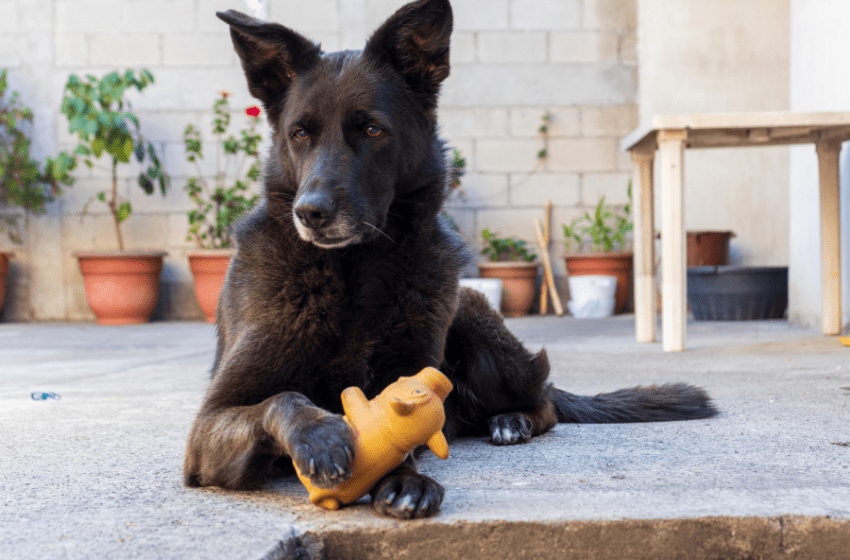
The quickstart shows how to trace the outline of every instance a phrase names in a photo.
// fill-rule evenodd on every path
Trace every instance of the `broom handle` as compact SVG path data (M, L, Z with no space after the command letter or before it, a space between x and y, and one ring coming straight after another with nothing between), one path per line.
M552 204L551 200L547 200L545 206L545 219L543 228L544 230L543 234L545 245L544 251L548 254L548 250L550 239L550 228L552 208ZM541 288L540 309L540 315L546 316L548 310L548 286L546 282L544 282Z
M544 268L545 277L548 284L552 299L553 305L557 315L560 316L564 314L563 308L555 286L550 258L544 242L542 228L539 220L535 218L535 231L538 242L541 248L542 257Z

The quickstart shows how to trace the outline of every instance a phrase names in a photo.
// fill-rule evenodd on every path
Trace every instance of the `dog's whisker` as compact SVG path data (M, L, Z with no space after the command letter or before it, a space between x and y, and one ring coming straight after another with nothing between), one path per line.
M389 236L379 228L368 222L364 220L362 223L372 228L385 237L393 243L395 243L395 241Z

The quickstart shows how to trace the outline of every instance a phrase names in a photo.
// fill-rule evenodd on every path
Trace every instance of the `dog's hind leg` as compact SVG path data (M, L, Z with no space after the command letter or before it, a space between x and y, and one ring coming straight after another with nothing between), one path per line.
M557 413L548 384L549 363L545 351L533 354L507 329L501 316L490 308L485 298L475 291L460 288L458 311L448 333L445 350L444 368L450 373L456 389L446 400L448 435L474 435L489 434L493 443L499 445L522 443L550 429L558 422Z

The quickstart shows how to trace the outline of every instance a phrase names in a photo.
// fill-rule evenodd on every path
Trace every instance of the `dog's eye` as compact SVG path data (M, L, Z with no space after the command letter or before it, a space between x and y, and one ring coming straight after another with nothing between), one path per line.
M309 136L307 132L303 129L299 129L294 132L294 137L299 140L304 140L308 139Z
M375 126L368 126L366 129L367 134L371 137L377 137L381 135L383 131L379 127Z

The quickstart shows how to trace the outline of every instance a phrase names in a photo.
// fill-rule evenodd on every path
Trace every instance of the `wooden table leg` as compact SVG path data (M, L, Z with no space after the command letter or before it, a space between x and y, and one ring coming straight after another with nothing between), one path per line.
M841 333L842 323L840 233L839 172L839 156L841 145L838 141L825 141L817 143L817 149L819 168L822 271L822 327L824 335L837 335Z
M655 259L653 180L653 168L655 145L647 149L634 149L631 153L633 165L632 191L635 240L633 254L636 337L637 342L656 342L657 307Z
M687 139L687 130L660 130L658 136L660 175L662 230L662 333L663 351L684 351L686 339L686 239L684 225L684 200L683 185L685 144Z

